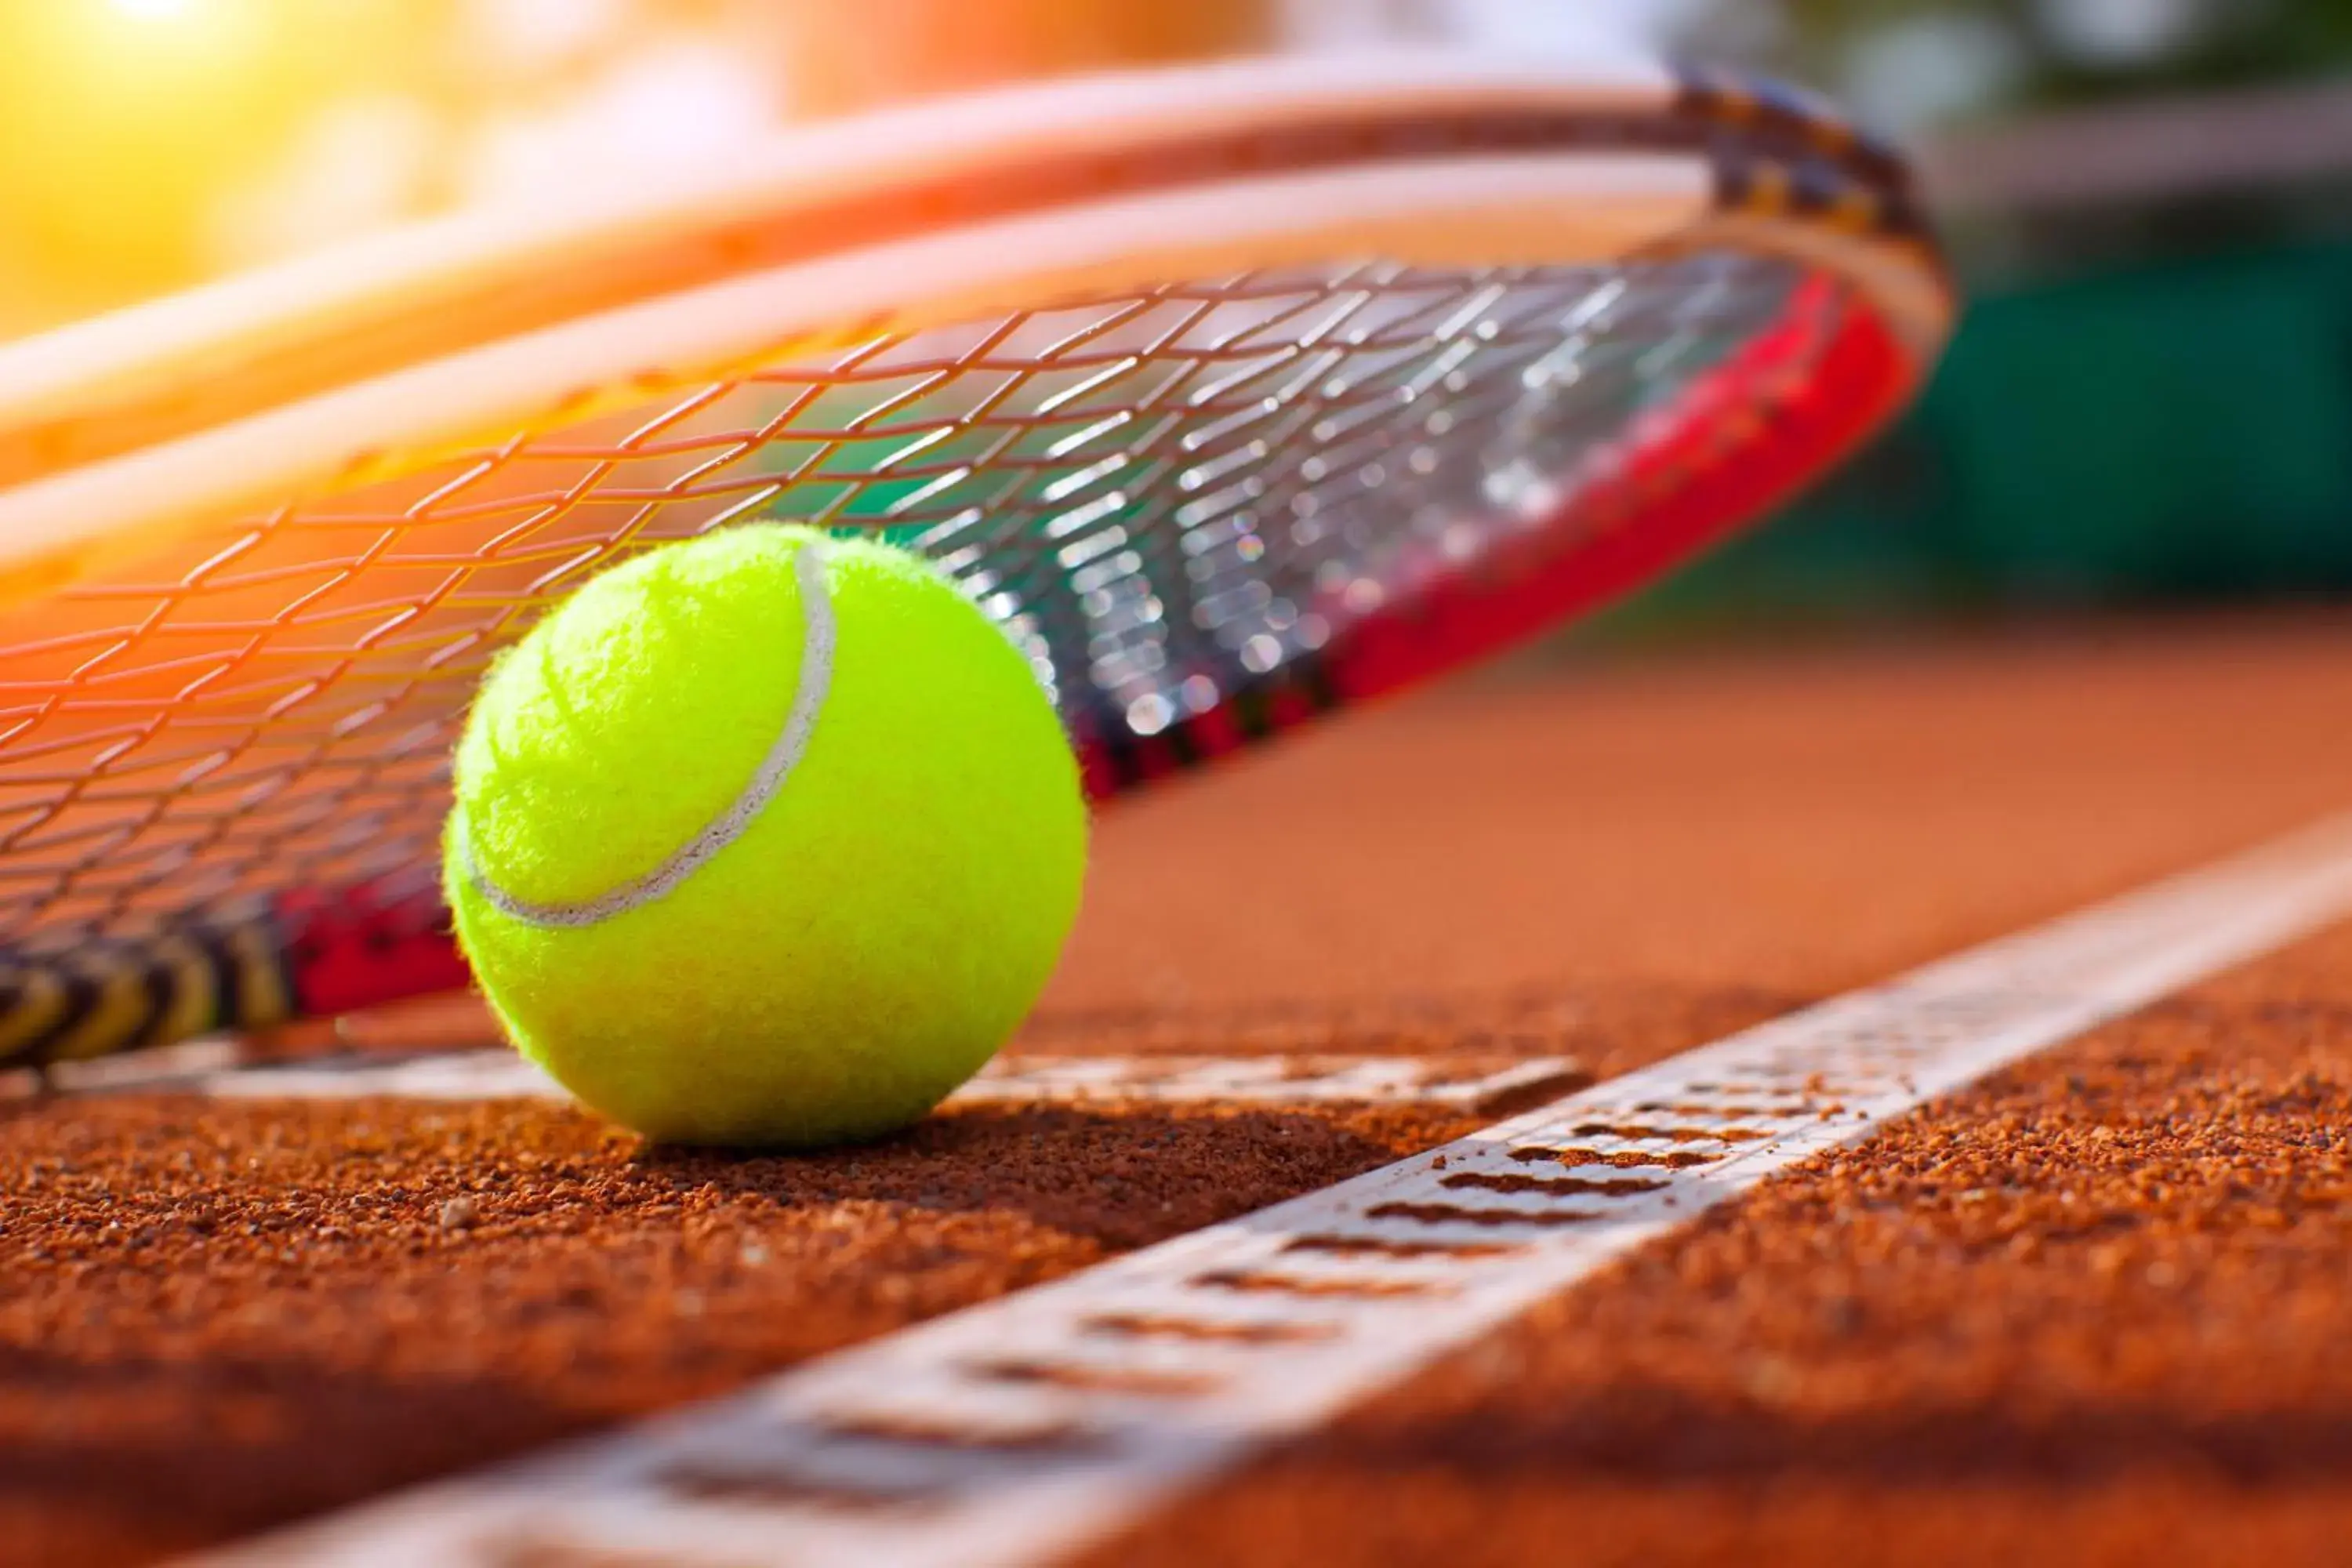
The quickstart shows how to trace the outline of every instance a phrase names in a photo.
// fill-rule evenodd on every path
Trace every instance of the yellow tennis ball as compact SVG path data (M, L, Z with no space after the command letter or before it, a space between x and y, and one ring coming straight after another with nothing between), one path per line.
M443 874L458 935L478 981L520 1047L592 1108L656 1140L700 1144L808 1146L875 1136L916 1121L984 1063L1030 1009L1056 961L1079 902L1087 825L1075 759L1029 661L978 608L915 556L783 525L753 523L650 552L589 582L500 659L484 682L457 749Z

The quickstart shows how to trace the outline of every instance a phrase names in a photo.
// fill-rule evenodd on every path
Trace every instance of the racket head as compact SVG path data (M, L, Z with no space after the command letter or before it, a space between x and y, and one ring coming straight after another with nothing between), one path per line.
M75 1058L463 984L433 881L449 742L479 669L550 602L627 553L754 516L881 533L931 556L1023 645L1062 710L1092 794L1102 801L1500 648L1643 582L1801 488L1903 403L1934 358L1952 305L1898 162L1803 99L1636 66L1582 74L1425 58L1211 67L995 94L803 132L695 188L426 228L0 350L0 656L10 674L0 762L0 1062Z

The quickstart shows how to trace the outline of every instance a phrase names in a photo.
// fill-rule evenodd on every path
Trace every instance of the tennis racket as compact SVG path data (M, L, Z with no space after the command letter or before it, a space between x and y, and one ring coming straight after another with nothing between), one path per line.
M551 602L628 553L754 517L875 532L929 555L1024 647L1060 708L1092 795L1104 802L1493 652L1650 579L1820 475L1903 403L1935 358L1953 305L1898 161L1811 102L1765 88L1637 65L1578 73L1428 54L1177 68L1003 91L800 131L703 182L572 208L446 221L139 308L0 351L0 1066L74 1059L463 986L435 882L451 741L479 672Z

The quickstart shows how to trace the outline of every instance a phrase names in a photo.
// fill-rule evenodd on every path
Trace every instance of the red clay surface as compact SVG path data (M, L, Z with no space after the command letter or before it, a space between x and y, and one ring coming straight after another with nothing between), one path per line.
M1168 1561L1865 1561L2339 1560L2352 1489L2352 1383L2328 1339L2352 1314L2347 1169L2352 941L2339 934L2104 1031L1661 1246L1316 1441L1106 1554ZM1731 655L1507 677L1366 716L1106 820L1082 931L1025 1050L1568 1053L1610 1072L2147 880L2352 802L2352 624L2301 623L1895 650ZM1414 1110L967 1110L883 1145L805 1159L667 1155L549 1107L207 1102L152 1096L0 1105L0 1563L139 1563L648 1410L1328 1182L1465 1130L1465 1119Z
M2342 929L2065 1046L1758 1192L1296 1447L1096 1554L1099 1564L1288 1563L1510 1565L1543 1561L1623 1566L1728 1560L1769 1563L2339 1565L2352 1555L2352 930Z

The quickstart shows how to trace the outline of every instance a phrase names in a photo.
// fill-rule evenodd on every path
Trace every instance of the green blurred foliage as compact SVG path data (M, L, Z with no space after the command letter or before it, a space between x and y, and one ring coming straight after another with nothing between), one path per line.
M1604 619L1590 633L1607 641L1733 626L1786 627L2182 602L2352 596L2352 155L2336 174L1969 216L1950 228L1967 307L1945 361L1915 410L1844 470L1769 524ZM1760 62L1860 103L1903 104L1902 86L1933 78L1953 41L2001 55L2002 69L1976 73L1982 98L1906 128L1921 135L1939 122L2006 121L2130 102L2146 105L2352 79L2352 0L1782 0L1778 58ZM1869 47L1909 32L1897 86L1861 79L1888 59Z
M2013 88L1986 110L2005 112L2174 91L2226 89L2339 74L2352 69L2352 0L2104 0L2109 15L2135 5L2179 20L2176 42L2138 56L2093 62L2069 45L2069 12L2098 0L1778 0L1787 23L1787 48L1775 65L1834 89L1858 40L1910 23L1958 19L1995 26L2015 46L2025 67Z
M1597 630L1604 639L1683 635L1704 627L1877 623L1982 614L2221 600L2270 600L2352 596L2352 239L2229 247L1982 289L1918 407L1844 470L1779 518L1608 618Z

